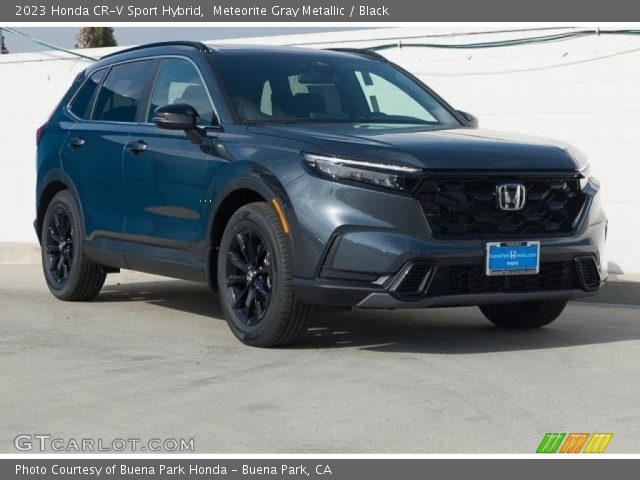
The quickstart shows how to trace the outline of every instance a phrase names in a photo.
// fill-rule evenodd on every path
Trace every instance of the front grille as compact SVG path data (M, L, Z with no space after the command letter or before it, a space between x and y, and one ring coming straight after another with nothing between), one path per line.
M574 230L576 221L584 206L586 197L579 187L579 181L574 178L563 178L548 180L537 178L520 178L496 176L486 177L467 178L447 177L426 179L419 188L417 197L434 238L515 238L549 236L567 234ZM504 211L498 207L496 197L496 188L500 183L522 183L526 189L526 203L521 211Z
M428 290L428 295L453 295L539 291L575 289L580 288L579 280L577 275L575 266L573 262L548 262L540 264L540 274L533 275L489 276L485 274L483 266L475 265L439 266Z

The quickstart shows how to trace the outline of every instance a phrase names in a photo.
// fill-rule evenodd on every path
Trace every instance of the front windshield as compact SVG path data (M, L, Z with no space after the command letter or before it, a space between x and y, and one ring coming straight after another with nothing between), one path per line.
M215 60L237 115L243 123L367 123L425 125L440 128L460 127L460 123L448 110L424 89L400 71L388 64L357 57L320 54L254 54L221 55Z

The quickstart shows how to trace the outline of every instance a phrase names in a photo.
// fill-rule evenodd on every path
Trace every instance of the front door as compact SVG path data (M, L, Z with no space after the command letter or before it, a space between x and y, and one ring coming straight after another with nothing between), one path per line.
M194 107L199 113L201 126L210 126L214 120L214 109L204 82L196 66L187 59L179 58L164 58L161 63L150 99L146 122L135 125L131 131L130 145L125 153L124 166L126 209L125 233L169 247L187 249L203 239L206 222L201 216L204 202L208 201L205 195L215 173L223 161L209 154L207 149L191 142L182 131L159 130L152 122L153 112L157 107L174 103L185 103Z

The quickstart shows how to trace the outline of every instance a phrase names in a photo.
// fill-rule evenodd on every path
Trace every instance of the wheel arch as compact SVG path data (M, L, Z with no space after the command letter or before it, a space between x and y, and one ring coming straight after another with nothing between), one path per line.
M50 171L42 182L43 187L39 191L37 198L36 209L36 220L34 224L39 243L41 238L44 217L46 210L54 196L61 191L67 190L71 194L80 213L80 217L79 221L82 226L82 231L84 235L84 215L82 205L80 201L74 184L70 178L61 171Z
M240 177L231 181L217 194L208 218L207 229L207 244L205 264L207 281L211 289L217 290L216 280L217 260L220 243L224 230L230 218L239 208L250 203L257 202L271 203L275 198L286 211L286 222L291 223L292 211L288 197L280 184L269 184L261 179L253 177ZM292 243L292 253L295 251Z

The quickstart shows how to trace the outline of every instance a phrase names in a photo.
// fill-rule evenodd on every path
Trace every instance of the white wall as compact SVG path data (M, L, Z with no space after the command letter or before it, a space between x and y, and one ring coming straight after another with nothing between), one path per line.
M640 186L640 36L606 36L602 35L555 43L479 50L456 50L409 48L386 50L381 53L419 76L455 106L479 116L482 127L558 138L570 141L590 157L594 173L603 182L603 196L610 221L608 256L611 270L640 273ZM34 215L34 131L46 118L74 77L88 62L75 59L62 59L60 54L19 54L0 57L0 170L4 179L0 195L0 242L33 242L34 236L31 225ZM452 38L442 36L462 29L409 28L243 39L242 43L266 43L287 45L361 47L392 42L473 42L543 34L549 32L485 33ZM97 57L104 53L84 51Z

